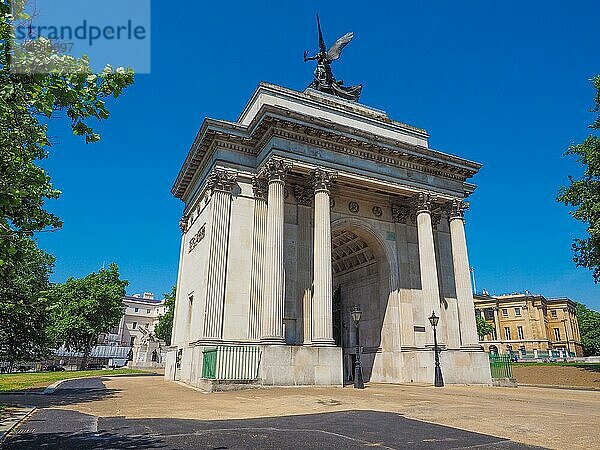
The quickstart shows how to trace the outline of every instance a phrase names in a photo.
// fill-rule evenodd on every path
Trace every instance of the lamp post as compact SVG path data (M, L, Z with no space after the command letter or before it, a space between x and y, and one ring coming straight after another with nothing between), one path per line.
M439 359L439 351L438 347L437 338L436 328L440 318L436 316L434 310L429 318L428 318L430 323L433 328L434 340L435 369L435 373L434 384L435 387L443 387L444 383L441 369Z
M354 372L354 388L361 389L365 389L362 373L360 358L360 352L359 329L359 324L362 314L361 308L357 305L351 310L352 318L355 324L356 355L355 361Z

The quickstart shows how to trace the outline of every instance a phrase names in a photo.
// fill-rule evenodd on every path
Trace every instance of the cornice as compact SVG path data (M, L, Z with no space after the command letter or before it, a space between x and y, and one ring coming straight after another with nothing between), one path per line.
M260 111L255 121L246 126L230 122L211 119L205 119L173 186L172 192L175 197L183 198L196 173L204 164L204 160L218 148L223 148L251 155L257 155L273 136L304 143L336 152L351 155L395 167L400 167L412 171L430 174L457 181L464 182L478 172L480 164L424 147L384 138L370 133L332 123L328 121L298 114L282 108L266 105Z

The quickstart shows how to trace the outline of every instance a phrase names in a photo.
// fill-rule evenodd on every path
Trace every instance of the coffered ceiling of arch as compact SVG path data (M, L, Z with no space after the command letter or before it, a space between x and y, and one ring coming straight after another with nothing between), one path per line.
M333 274L337 276L355 270L359 268L368 266L376 262L376 258L368 244L365 240L351 231L347 230L336 230L332 232L332 262Z

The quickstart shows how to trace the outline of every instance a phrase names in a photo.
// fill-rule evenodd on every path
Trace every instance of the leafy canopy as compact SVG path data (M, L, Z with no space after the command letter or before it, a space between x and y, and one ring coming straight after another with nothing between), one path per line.
M14 270L0 277L0 360L9 362L35 360L46 355L50 343L47 332L48 320L48 302L43 292L49 290L49 278L54 262L54 258L45 252L36 248L35 243L29 238L23 238L19 244L25 256L21 264L17 265Z
M128 282L120 279L119 270L116 264L111 263L108 269L101 269L96 273L92 273L80 279L70 278L64 283L53 286L49 293L51 304L51 318L50 333L57 345L64 344L67 349L83 352L86 356L97 343L98 338L101 333L107 333L119 324L123 311L122 299Z
M488 322L483 318L479 315L476 316L476 320L477 332L480 339L481 339L485 336L492 333L494 330L494 326Z
M86 143L96 142L101 138L90 126L89 121L106 119L110 115L105 103L107 96L116 98L135 80L132 69L106 67L98 74L92 73L88 57L77 58L56 52L52 47L52 43L44 38L35 39L26 43L27 59L22 58L22 47L15 42L15 27L30 20L25 11L26 0L0 0L0 267L14 264L23 259L29 251L27 245L21 248L22 238L36 231L61 227L61 222L58 217L44 209L46 199L57 199L61 193L53 185L48 174L38 165L39 161L47 157L51 144L48 134L48 122L58 112L66 113L74 134L84 136ZM17 74L15 68L22 70Z
M600 355L600 313L595 311L591 310L581 303L577 303L576 308L576 312L581 338L582 345L586 356Z
M164 294L166 313L163 315L159 316L158 322L155 328L155 333L158 338L166 342L167 345L171 345L175 305L176 293L176 286L173 286L171 292Z
M561 189L558 197L558 201L575 208L571 213L574 218L586 224L588 236L582 239L578 238L574 240L573 247L574 255L573 259L577 266L585 267L592 270L595 283L600 282L600 139L598 135L592 134L585 139L583 143L570 146L566 154L575 156L577 160L585 169L581 179L570 178L570 185ZM593 79L593 83L596 90L595 106L591 111L599 114L590 126L592 130L600 130L600 74Z

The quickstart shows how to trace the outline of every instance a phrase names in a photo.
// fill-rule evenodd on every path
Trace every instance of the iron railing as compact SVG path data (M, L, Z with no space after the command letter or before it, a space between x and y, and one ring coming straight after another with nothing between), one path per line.
M202 376L207 379L226 380L237 380L241 381L258 379L258 374L261 354L260 347L256 346L223 346L207 348L203 349L203 363Z
M489 359L491 371L491 375L493 379L497 379L504 378L512 379L511 359L510 355L500 355L490 354Z

